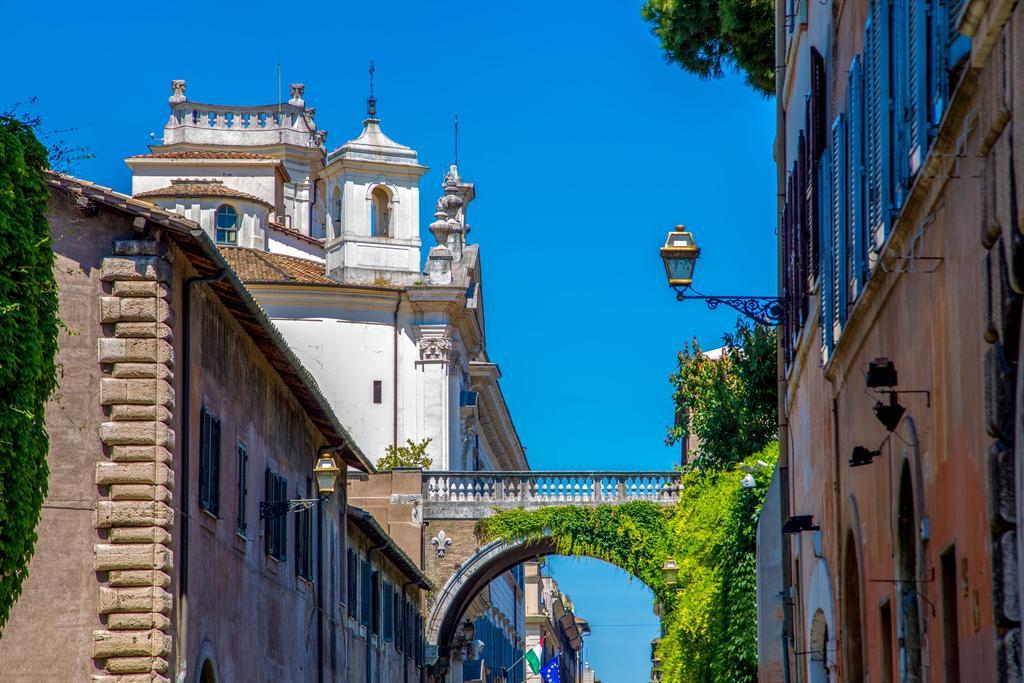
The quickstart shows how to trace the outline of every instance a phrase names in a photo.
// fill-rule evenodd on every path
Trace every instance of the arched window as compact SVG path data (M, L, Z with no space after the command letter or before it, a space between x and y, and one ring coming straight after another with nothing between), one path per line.
M916 510L909 461L904 461L901 470L897 514L898 606L900 618L897 625L899 636L900 658L904 668L904 681L915 683L922 681L922 643L921 622L918 601L918 538Z
M810 638L811 637L809 657L809 683L829 683L830 662L828 649L829 639L828 628L824 613L819 609L815 613L812 619Z
M199 683L216 683L216 678L211 661L208 658L203 664L200 672Z
M370 223L370 235L376 237L391 237L391 227L390 202L388 194L385 189L381 187L377 187L372 191L371 196L372 201Z
M342 193L340 187L335 186L332 194L331 211L331 217L333 224L333 236L336 237L340 235L342 231L342 225L341 221L342 213Z
M846 599L843 609L844 628L843 632L844 644L842 649L845 655L844 680L849 683L862 683L864 679L863 654L863 642L861 622L861 585L857 552L853 531L848 531L846 541L844 576L844 591Z
M233 245L237 244L238 222L238 214L234 207L226 204L219 206L216 212L216 243L223 244Z

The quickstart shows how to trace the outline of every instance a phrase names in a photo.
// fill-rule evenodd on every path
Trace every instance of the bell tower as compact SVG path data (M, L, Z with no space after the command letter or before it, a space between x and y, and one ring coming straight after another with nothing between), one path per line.
M371 92L361 134L330 153L320 176L324 181L328 207L326 253L327 276L344 283L410 285L422 279L419 231L419 179L428 169L418 163L417 153L409 147L396 143L382 132L372 88L373 68L371 64Z

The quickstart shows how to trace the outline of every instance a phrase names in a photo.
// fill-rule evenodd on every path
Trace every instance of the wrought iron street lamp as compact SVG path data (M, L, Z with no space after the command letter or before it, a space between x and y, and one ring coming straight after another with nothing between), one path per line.
M723 304L732 308L748 318L758 323L771 326L781 324L785 311L782 298L771 296L704 296L692 288L693 275L700 251L691 232L685 230L685 226L677 225L674 230L669 232L665 244L660 251L669 285L676 291L676 298L680 301L695 299L705 301L709 309L713 310Z
M317 483L318 498L304 498L285 500L272 500L259 502L260 519L274 519L290 512L309 511L313 506L326 500L335 490L338 475L341 471L333 458L325 453L321 453L313 470Z

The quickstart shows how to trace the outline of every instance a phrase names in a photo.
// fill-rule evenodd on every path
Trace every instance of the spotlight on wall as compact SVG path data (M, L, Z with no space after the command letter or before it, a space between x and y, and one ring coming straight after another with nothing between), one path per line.
M800 533L806 531L815 531L820 530L820 526L814 524L812 515L799 515L792 516L783 524L781 532L785 534Z
M887 431L892 432L895 430L906 411L904 407L896 401L896 392L890 392L890 400L888 405L878 402L875 405L873 409L877 419L883 424Z
M856 446L853 450L849 463L851 467L856 467L870 464L874 458L880 455L880 450L870 450L862 446Z
M869 368L866 374L866 382L868 388L892 387L897 385L897 372L892 360L884 357L880 357L873 360L869 363Z

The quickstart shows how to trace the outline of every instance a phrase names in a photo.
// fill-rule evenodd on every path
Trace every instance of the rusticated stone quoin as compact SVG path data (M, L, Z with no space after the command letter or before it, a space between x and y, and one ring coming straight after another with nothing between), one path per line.
M170 426L174 411L171 285L172 270L166 247L153 240L116 240L113 256L102 260L102 279L110 284L108 296L99 297L99 314L108 336L98 341L97 360L106 375L100 379L99 396L109 418L100 425L100 438L106 449L106 458L96 464L95 483L107 497L96 504L94 526L104 531L104 542L94 545L94 567L100 580L97 607L106 627L93 632L93 658L102 663L103 673L93 676L94 683L152 683L167 680L171 639L169 635L173 598L170 587L173 472L171 465L174 433Z

